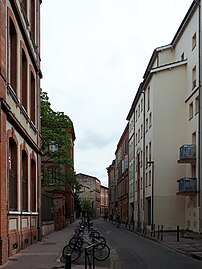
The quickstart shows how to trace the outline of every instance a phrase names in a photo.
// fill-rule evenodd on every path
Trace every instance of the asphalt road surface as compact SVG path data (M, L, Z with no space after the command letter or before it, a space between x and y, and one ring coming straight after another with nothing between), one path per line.
M158 243L140 236L134 233L123 228L117 228L115 224L110 223L101 219L96 219L98 220L94 220L94 227L96 227L106 239L111 249L111 256L112 254L115 261L115 269L202 269L202 261L199 261L170 249Z

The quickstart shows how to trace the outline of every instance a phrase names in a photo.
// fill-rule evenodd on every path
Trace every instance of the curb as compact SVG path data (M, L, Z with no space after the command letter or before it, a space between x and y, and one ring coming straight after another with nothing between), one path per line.
M149 235L142 234L136 231L126 227L122 226L119 228L122 228L134 233L138 235L139 236L141 236L149 240L151 240L164 246L165 247L166 247L172 250L189 257L195 259L200 260L198 261L202 261L202 251L190 252L182 251L173 247L172 247L168 245L162 240L160 240L156 238L148 236Z

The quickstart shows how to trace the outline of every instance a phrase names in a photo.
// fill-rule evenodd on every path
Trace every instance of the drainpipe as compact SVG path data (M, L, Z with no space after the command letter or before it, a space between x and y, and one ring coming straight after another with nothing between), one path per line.
M37 193L38 197L37 201L38 221L37 230L38 228L38 237L40 241L41 239L41 195L40 197L41 191L40 171L40 157L38 152L37 157ZM37 69L40 63L39 56L39 40L40 32L39 34L40 29L39 25L40 17L40 5L39 0L37 0L36 3L36 61ZM39 136L40 124L38 112L39 112L39 98L40 92L39 85L40 79L39 74L39 70L37 70L36 77L36 101L37 109L36 126L38 131L37 136L37 145L39 149L40 147L40 141Z
M200 161L201 163L202 149L201 137L202 131L202 103L201 84L201 69L202 71L201 62L201 1L199 0L194 0L195 3L198 4L198 41L198 67L199 71L198 78L199 98L199 105L198 128L198 185L198 197L199 217L199 231L202 232L202 201L201 182L201 166Z
M146 221L146 213L145 206L146 208L145 201L145 92L146 91L142 90L143 98L143 203L144 219L144 224Z
M202 128L202 103L201 84L201 70L202 72L201 61L201 2L200 0L196 1L198 0L194 1L198 4L198 8L199 12L198 13L198 26L199 28L198 33L198 37L199 43L198 41L199 47L198 55L199 67L199 74L198 78L199 88L199 124L198 143L199 147L198 148L198 196L199 216L199 231L202 232L202 200L201 181L201 166L202 146L201 140Z

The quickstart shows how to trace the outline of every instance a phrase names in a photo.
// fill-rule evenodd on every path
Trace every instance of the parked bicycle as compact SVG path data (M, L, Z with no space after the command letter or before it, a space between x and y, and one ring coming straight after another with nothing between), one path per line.
M93 246L92 248L88 248L91 253L88 253L93 255L95 259L99 261L103 261L107 259L109 257L110 253L110 248L107 246L105 238L101 236L98 236L92 235L92 238L88 237L83 234L79 233L75 233L73 237L70 239L68 245L64 246L62 253L64 258L67 254L71 254L71 260L72 262L78 260L81 255L84 251L87 246Z
M90 246L93 245L92 251L90 248L91 253L88 254L92 254L96 260L100 261L104 261L105 260L109 257L110 253L110 249L108 245L99 242L99 243L92 244L92 243L88 241L87 243L89 247ZM69 254L71 255L71 260L72 262L78 260L85 249L84 247L78 244L75 244L74 246L67 244L63 249L62 253L63 257L64 257Z

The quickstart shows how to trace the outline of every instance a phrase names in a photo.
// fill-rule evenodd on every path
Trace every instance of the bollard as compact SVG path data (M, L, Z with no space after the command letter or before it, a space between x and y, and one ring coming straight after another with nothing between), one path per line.
M158 230L157 237L159 240L160 229L160 225L158 225Z
M153 233L155 239L155 224L153 224Z
M71 269L71 254L67 254L65 257L65 269Z
M163 240L163 224L161 227L161 240Z
M177 225L177 242L179 242L179 225Z
M151 227L150 236L153 237L153 224L151 224Z

